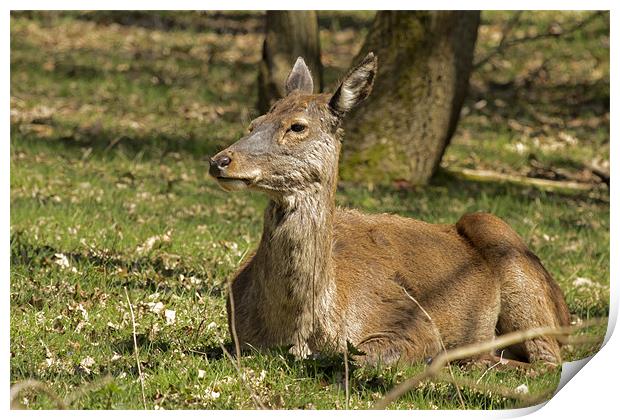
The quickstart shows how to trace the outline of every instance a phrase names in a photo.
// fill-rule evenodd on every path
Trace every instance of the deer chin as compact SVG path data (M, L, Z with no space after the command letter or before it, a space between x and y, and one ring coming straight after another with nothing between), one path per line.
M241 178L237 178L217 177L216 179L220 187L226 191L239 191L244 190L249 188L252 183L252 179Z

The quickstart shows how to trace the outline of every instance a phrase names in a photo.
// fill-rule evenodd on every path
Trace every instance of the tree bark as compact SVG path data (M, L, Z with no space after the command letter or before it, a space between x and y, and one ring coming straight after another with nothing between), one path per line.
M320 92L322 88L322 68L320 58L320 46L317 13L313 11L267 11L266 18L265 40L263 46L263 55L259 70L258 83L258 108L262 113L266 112L274 102L284 96L284 83L293 65L298 57L303 57L313 76L315 92Z
M345 125L346 131L341 175L345 179L361 182L373 182L384 183L399 179L415 184L425 184L433 175L456 128L461 108L467 91L480 16L479 11L422 11L414 12L380 11L376 15L364 45L356 58L357 62L371 50L377 55L379 65L374 87L368 101L353 112Z

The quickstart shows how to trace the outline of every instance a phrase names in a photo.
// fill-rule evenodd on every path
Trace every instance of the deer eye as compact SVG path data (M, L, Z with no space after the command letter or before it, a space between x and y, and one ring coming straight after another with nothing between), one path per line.
M298 123L296 123L291 125L290 130L297 133L303 132L306 128L306 126L302 124Z

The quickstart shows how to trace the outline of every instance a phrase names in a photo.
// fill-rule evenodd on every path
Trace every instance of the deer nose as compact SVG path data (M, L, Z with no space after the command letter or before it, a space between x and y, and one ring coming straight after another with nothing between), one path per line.
M218 156L209 159L210 163L209 173L215 177L221 176L224 169L230 165L232 159L227 155Z
M222 156L218 157L217 156L214 160L215 163L218 167L223 168L227 167L231 163L231 159L229 156L225 155Z

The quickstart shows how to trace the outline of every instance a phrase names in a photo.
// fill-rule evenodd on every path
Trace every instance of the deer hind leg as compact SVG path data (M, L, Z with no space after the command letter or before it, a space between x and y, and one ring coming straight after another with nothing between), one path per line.
M364 355L355 356L356 360L364 364L377 365L393 365L401 362L419 362L424 361L439 353L442 349L441 342L434 333L419 331L414 341L392 333L377 333L365 338L356 346Z
M534 254L527 247L521 238L502 220L492 215L484 213L471 213L462 217L456 224L457 231L483 256L498 279L500 287L500 311L497 326L499 334L545 326L555 327L569 324L569 313L561 289ZM512 353L526 362L543 361L551 363L560 363L560 345L554 337L542 337L508 348Z
M533 254L515 251L504 256L504 260L500 268L502 280L501 291L501 307L497 326L500 334L546 326L560 326L568 323L568 313L558 287L553 280ZM542 361L554 364L561 363L560 346L555 337L541 337L511 346L507 349L520 359L529 362Z

